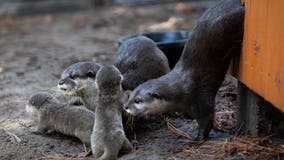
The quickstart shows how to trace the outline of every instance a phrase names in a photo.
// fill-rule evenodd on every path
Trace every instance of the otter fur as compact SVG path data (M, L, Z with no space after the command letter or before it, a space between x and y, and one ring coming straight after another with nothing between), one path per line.
M65 94L74 96L78 96L82 99L81 100L86 107L94 112L96 107L95 98L98 94L95 85L94 87L94 82L96 75L97 72L101 66L101 65L94 62L82 61L84 62L78 62L74 64L73 64L64 70L61 75L61 78L58 83L58 88L60 88Z
M118 69L113 66L108 65L103 67L98 71L95 82L98 88L99 95L97 99L97 107L95 113L95 121L91 138L91 143L93 155L95 159L104 160L113 160L117 159L120 150L132 150L132 146L129 141L125 135L122 121L122 117L121 113L123 109L123 93L121 84L122 80L122 76Z
M83 107L75 106L71 106L64 104L59 103L50 93L45 92L41 92L32 96L28 102L26 108L27 112L37 115L39 121L38 123L37 132L44 133L49 133L54 131L59 132L63 134L73 136L78 138L85 144L90 146L90 138L94 122L95 113Z
M124 78L123 83L122 81L122 86L124 90L132 90L142 83L148 81L146 80L157 78L169 72L170 70L168 60L164 54L157 46L154 41L144 36L140 36L138 37L132 38L122 43L118 50L118 53L114 64L119 70L122 74Z
M203 140L208 137L209 133L213 126L215 107L215 97L218 89L224 78L233 54L239 48L243 38L244 10L241 0L222 0L215 6L208 9L199 19L192 32L192 34L187 41L181 57L176 65L171 72L159 78L148 81L138 86L131 94L125 106L125 110L132 115L137 115L158 114L168 112L181 112L189 114L192 118L196 119L199 125L198 134L196 140Z

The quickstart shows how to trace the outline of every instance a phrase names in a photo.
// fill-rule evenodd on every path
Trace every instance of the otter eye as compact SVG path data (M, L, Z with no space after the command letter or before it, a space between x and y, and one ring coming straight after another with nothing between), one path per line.
M157 99L161 99L161 95L157 92L153 92L155 93L149 93L151 96Z
M142 102L142 100L137 98L138 99L133 100L135 101L133 102L138 104Z

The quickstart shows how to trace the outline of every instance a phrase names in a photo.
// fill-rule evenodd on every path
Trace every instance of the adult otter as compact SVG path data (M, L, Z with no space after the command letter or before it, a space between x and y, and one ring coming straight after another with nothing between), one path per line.
M93 155L95 159L106 160L112 160L117 159L118 154L121 149L126 150L132 150L132 146L129 141L125 135L122 122L122 117L121 113L123 109L123 93L121 85L122 80L122 76L118 69L113 66L108 65L103 67L98 71L95 82L98 87L99 95L97 99L97 107L95 113L95 123L93 128L93 132L91 136L91 143Z
M43 92L35 94L31 97L26 108L27 112L38 115L39 121L37 131L41 133L48 133L54 131L62 133L66 135L74 136L80 139L84 144L90 145L90 139L94 122L94 118L95 114L91 111L83 107L64 105L57 102L55 98L49 93Z
M66 94L75 96L79 96L84 104L87 108L93 111L95 111L95 105L96 107L95 98L97 95L97 90L94 82L96 75L97 71L102 66L94 62L79 62L74 64L73 64L66 69L65 69L61 75L61 78L58 83L58 87L66 93Z
M207 10L199 19L192 32L191 36L188 40L180 59L172 71L162 77L148 81L138 86L131 94L128 101L125 106L126 111L133 115L143 115L177 111L187 113L198 122L199 126L197 140L202 140L206 138L213 126L214 116L214 102L217 90L223 80L229 65L232 56L233 50L237 49L241 43L243 36L244 9L240 0L223 0L215 6Z
M144 36L139 36L141 37L132 38L122 43L118 50L118 54L114 64L119 70L122 74L124 78L123 83L122 81L122 86L124 90L132 90L138 86L138 85L143 83L150 79L157 78L169 72L170 70L167 58L161 50L157 46L154 41Z

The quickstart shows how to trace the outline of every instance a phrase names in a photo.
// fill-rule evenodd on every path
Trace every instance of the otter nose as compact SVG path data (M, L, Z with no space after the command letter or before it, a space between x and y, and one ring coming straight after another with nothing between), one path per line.
M122 107L126 110L129 108L128 105L124 104L124 107Z
M60 80L59 80L58 84L61 85L62 85L66 82L65 81L64 79Z

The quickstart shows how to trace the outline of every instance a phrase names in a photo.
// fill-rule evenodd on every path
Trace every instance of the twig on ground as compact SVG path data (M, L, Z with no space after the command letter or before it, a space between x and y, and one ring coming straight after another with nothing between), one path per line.
M43 157L39 157L44 159L45 158L46 158L58 160L83 160L86 158L77 158L67 157L54 155L44 154L43 153Z
M251 159L256 159L268 157L268 158L275 157L280 157L284 155L284 148L279 145L272 145L264 144L264 142L268 140L269 136L265 137L258 137L254 138L248 137L234 137L230 140L226 139L225 141L208 141L203 145L202 145L197 148L196 148L189 146L184 146L183 148L183 152L188 154L193 158L200 158L205 159L203 158L209 159L214 158L219 159L223 159L230 156L239 155L244 155ZM213 154L216 157L212 157Z
M4 131L10 136L9 140L10 138L11 142L16 143L20 143L22 140L15 134L8 131L4 129Z
M178 129L171 124L168 118L164 118L168 129L172 132L178 135L186 138L190 140L193 140L193 138L188 134Z

